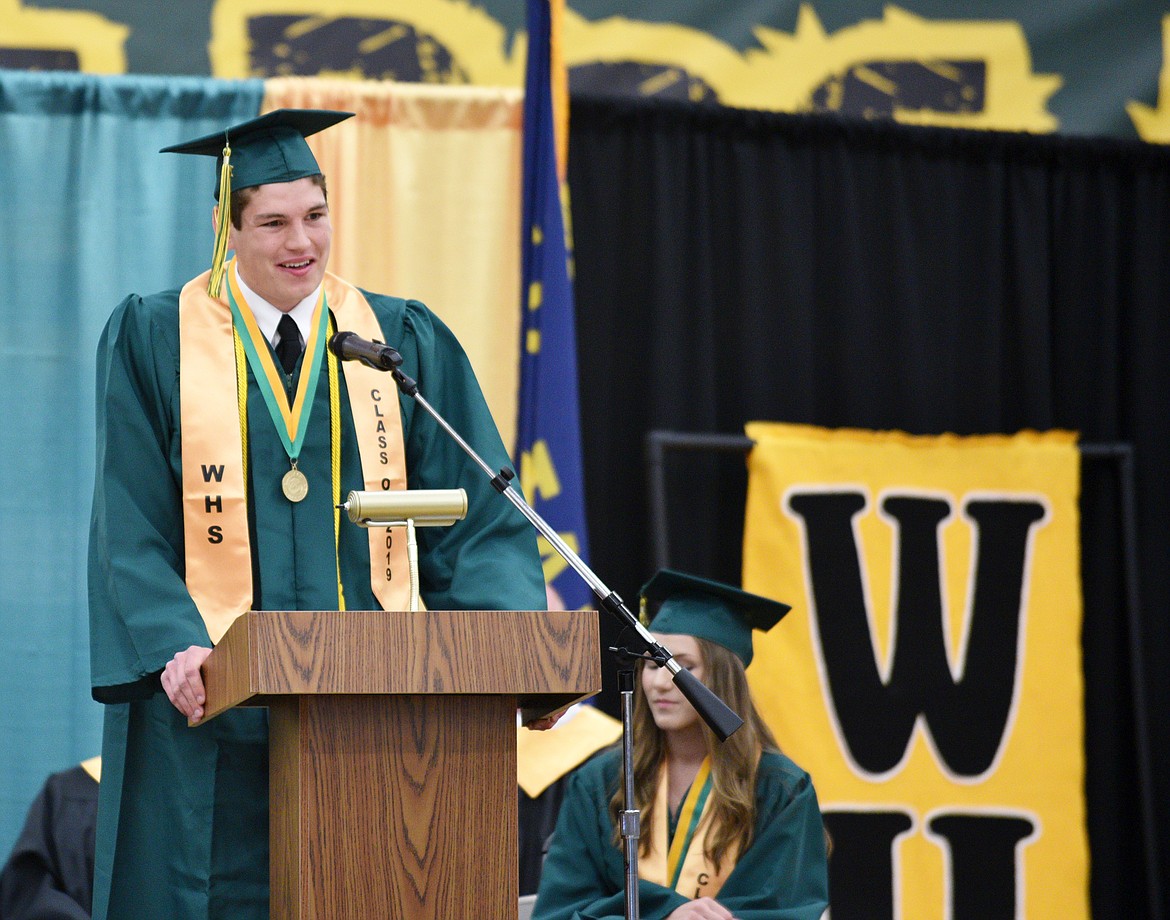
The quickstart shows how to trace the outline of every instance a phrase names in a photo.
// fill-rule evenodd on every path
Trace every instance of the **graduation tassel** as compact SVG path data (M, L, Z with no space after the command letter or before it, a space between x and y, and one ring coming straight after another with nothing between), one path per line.
M225 271L230 229L231 189L231 148L225 135L225 144L222 154L222 164L220 174L218 200L219 204L215 235L215 239L208 293L213 298L219 297Z

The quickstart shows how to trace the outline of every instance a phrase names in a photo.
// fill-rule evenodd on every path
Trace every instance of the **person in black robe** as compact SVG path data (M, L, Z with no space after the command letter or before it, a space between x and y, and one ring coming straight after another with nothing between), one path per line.
M93 759L82 765L51 774L30 806L24 826L0 875L0 920L87 920L91 917L98 787Z

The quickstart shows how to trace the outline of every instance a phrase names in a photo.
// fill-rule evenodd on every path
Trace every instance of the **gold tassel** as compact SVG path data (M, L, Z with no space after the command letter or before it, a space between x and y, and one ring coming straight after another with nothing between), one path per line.
M211 271L208 289L208 294L213 298L219 297L225 271L230 225L231 167L230 163L231 149L226 137L219 183L219 204Z

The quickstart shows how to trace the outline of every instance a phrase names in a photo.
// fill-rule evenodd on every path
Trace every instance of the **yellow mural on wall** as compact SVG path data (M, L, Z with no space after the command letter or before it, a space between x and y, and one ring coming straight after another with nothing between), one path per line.
M514 42L511 52L506 48L506 29L483 9L460 0L236 0L217 0L212 13L210 54L213 76L232 78L306 75L437 83L519 86L524 78L525 42Z
M130 32L129 28L96 13L85 11L25 8L19 0L0 0L0 67L30 70L68 70L112 74L126 72L125 41Z
M1157 107L1152 107L1136 101L1127 102L1126 109L1140 137L1147 142L1158 143L1170 143L1170 15L1162 18L1162 40L1163 58L1159 81L1159 98Z
M576 90L583 81L596 84L596 88L612 95L618 87L631 94L683 98L693 102L717 101L730 105L723 97L727 86L742 78L746 63L742 55L731 46L703 31L673 23L653 23L614 17L594 21L588 20L570 9L566 11L564 25L565 60L571 74L571 84Z
M929 20L891 5L880 19L862 21L829 34L811 4L804 4L793 34L759 26L754 31L760 46L742 52L702 30L673 23L654 23L619 17L591 20L568 8L564 14L564 52L574 90L670 98L784 112L830 112L918 124L1042 132L1054 131L1059 123L1046 104L1061 84L1061 76L1032 73L1030 51L1022 27L1015 21ZM526 38L520 33L509 47L504 27L481 8L461 0L220 0L214 5L210 54L214 75L227 78L314 75L427 82L520 86Z
M699 100L708 97L728 106L788 112L837 112L871 118L888 118L907 123L1042 132L1055 131L1059 122L1047 109L1048 98L1062 85L1060 76L1032 74L1030 52L1021 26L1013 21L931 21L891 6L880 20L866 20L828 35L811 5L802 5L794 34L762 27L753 30L762 47L741 53L705 33L675 24L651 24L616 18L590 22L570 12L565 23L566 59L571 68L635 62L660 68L643 76L644 95L656 95L664 88L685 86L688 99Z
M1046 108L1048 99L1062 85L1060 76L1032 74L1030 49L1021 26L1015 21L931 21L890 5L881 21L865 21L827 35L811 6L803 5L794 36L758 27L756 33L766 51L748 52L749 78L729 93L729 104L756 107L769 97L772 107L787 111L845 111L870 117L888 115L901 122L933 125L1047 132L1057 129L1057 120ZM848 105L845 96L853 88L858 104Z

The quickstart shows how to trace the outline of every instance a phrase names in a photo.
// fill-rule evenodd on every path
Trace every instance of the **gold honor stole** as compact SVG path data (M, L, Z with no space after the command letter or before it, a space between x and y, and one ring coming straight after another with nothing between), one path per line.
M250 538L248 529L244 442L246 427L246 369L236 363L243 360L243 348L238 348L225 287L219 299L207 295L208 271L184 285L180 295L180 397L186 586L205 623L212 643L217 643L237 616L251 608L253 596ZM389 375L357 362L344 362L344 372L359 450L366 491L402 490L406 488L405 449L396 387ZM385 610L406 610L409 603L409 579L393 574L407 572L406 542L392 540L388 529L368 528L372 592ZM385 336L372 309L357 288L327 272L324 281L324 300L340 327L372 341ZM338 609L345 609L339 583ZM339 461L339 444L334 444L335 466ZM335 536L338 531L339 513L335 508Z
M667 764L665 760L661 769L650 831L651 846L648 854L639 860L639 876L647 881L672 889L689 898L715 897L735 866L738 856L737 850L725 855L718 873L705 855L707 837L712 828L711 821L704 821L704 809L712 788L710 759L705 758L682 804L674 834L670 835L668 825L669 816Z

